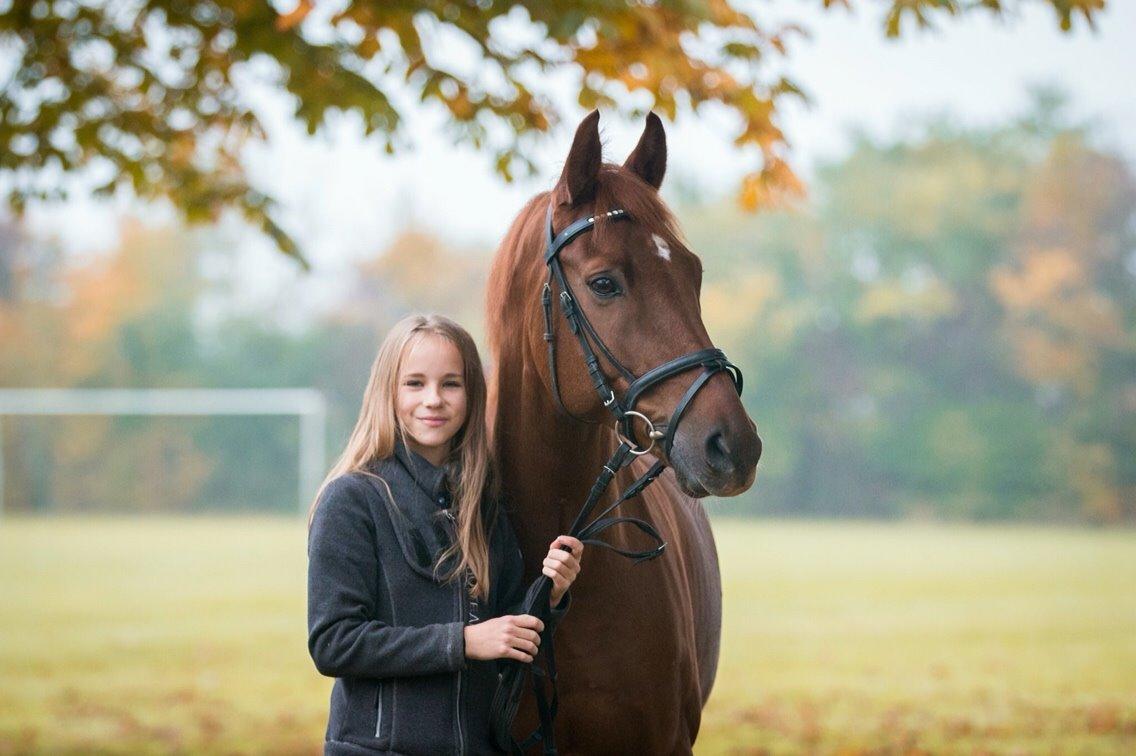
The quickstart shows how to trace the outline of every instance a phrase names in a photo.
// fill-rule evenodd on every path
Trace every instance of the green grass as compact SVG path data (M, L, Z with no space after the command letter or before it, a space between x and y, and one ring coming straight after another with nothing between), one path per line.
M1136 753L1136 533L1034 528L717 521L716 525L725 583L725 629L721 666L697 748L698 753ZM330 683L312 669L305 647L305 534L303 522L271 518L31 519L0 520L0 752L320 752Z

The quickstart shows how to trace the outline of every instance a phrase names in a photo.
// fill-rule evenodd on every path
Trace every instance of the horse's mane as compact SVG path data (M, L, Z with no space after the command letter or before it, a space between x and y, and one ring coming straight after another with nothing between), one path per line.
M537 284L529 278L544 276L543 249L545 238L544 228L550 192L542 192L529 200L518 214L502 241L494 258L487 285L487 335L491 352L496 356L506 325L506 312L516 317L525 310L523 301L510 301L511 295L536 298ZM677 242L685 244L676 220L659 196L658 192L633 173L619 165L603 163L598 172L594 208L597 213L621 207L640 225L673 245ZM585 243L602 245L606 242L610 223L596 222L594 230L585 237Z
M502 241L494 257L487 283L487 298L486 316L487 338L493 362L497 363L500 341L503 334L507 311L517 318L523 311L523 302L510 302L510 294L519 290L515 283L532 275L536 262L542 259L539 248L543 238L539 231L543 223L548 202L549 192L542 192L529 200L516 217ZM533 297L536 291L533 287Z

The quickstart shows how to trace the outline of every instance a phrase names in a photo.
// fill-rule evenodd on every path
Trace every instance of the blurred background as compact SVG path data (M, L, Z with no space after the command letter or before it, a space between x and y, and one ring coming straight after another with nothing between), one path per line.
M0 231L0 752L320 752L329 687L304 652L305 463L324 471L346 441L378 341L408 311L441 311L468 325L483 345L483 285L496 244L527 197L554 184L579 117L599 105L607 160L621 163L637 140L647 108L666 115L670 156L663 193L704 265L703 314L711 337L746 373L745 404L766 442L755 485L741 497L706 501L720 545L726 609L722 666L696 751L707 753L1129 753L1136 749L1136 103L1130 84L1135 6L1094 0L981 4L978 10L954 2L625 4L424 4L397 11L366 3L0 2L0 186L8 200ZM105 395L32 389L311 389L327 417L314 447L302 415L219 405L145 415L141 397L105 415Z

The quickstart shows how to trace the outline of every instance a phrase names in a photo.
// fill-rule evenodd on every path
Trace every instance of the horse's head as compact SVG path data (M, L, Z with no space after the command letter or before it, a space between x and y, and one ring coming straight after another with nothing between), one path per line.
M623 166L602 163L597 111L580 123L560 179L550 195L552 227L559 232L582 217L597 216L595 227L564 246L558 254L566 280L597 336L629 373L637 377L676 358L713 347L702 320L699 300L702 272L701 260L685 245L674 220L658 193L667 165L665 135L660 119L651 113L638 144ZM745 412L728 370L714 373L692 397L676 427L669 451L663 449L682 489L691 496L736 495L751 486L762 447L753 422ZM605 422L611 419L592 385L580 350L558 307L554 311L559 391L564 407L574 414ZM659 426L667 424L702 371L696 365L647 388L634 406ZM601 353L600 363L613 389L624 397L630 384L627 375ZM636 443L646 447L651 441L645 435L646 423L633 423ZM614 209L625 210L626 216L618 220L600 216Z

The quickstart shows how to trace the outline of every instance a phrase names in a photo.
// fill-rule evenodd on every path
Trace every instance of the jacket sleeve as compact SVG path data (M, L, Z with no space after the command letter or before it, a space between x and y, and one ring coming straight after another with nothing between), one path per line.
M463 622L433 624L420 627L391 626L377 619L376 605L382 566L377 558L375 528L368 502L368 494L361 482L347 475L333 480L322 494L308 533L308 648L318 672L329 677L401 677L454 671L465 666Z
M510 522L502 510L498 525L503 540L504 556L504 567L500 578L502 615L513 615L522 613L524 600L529 586L524 580L524 570L523 557ZM571 590L569 589L556 607L550 608L546 617L546 630L552 630L561 621L568 610L571 602Z

